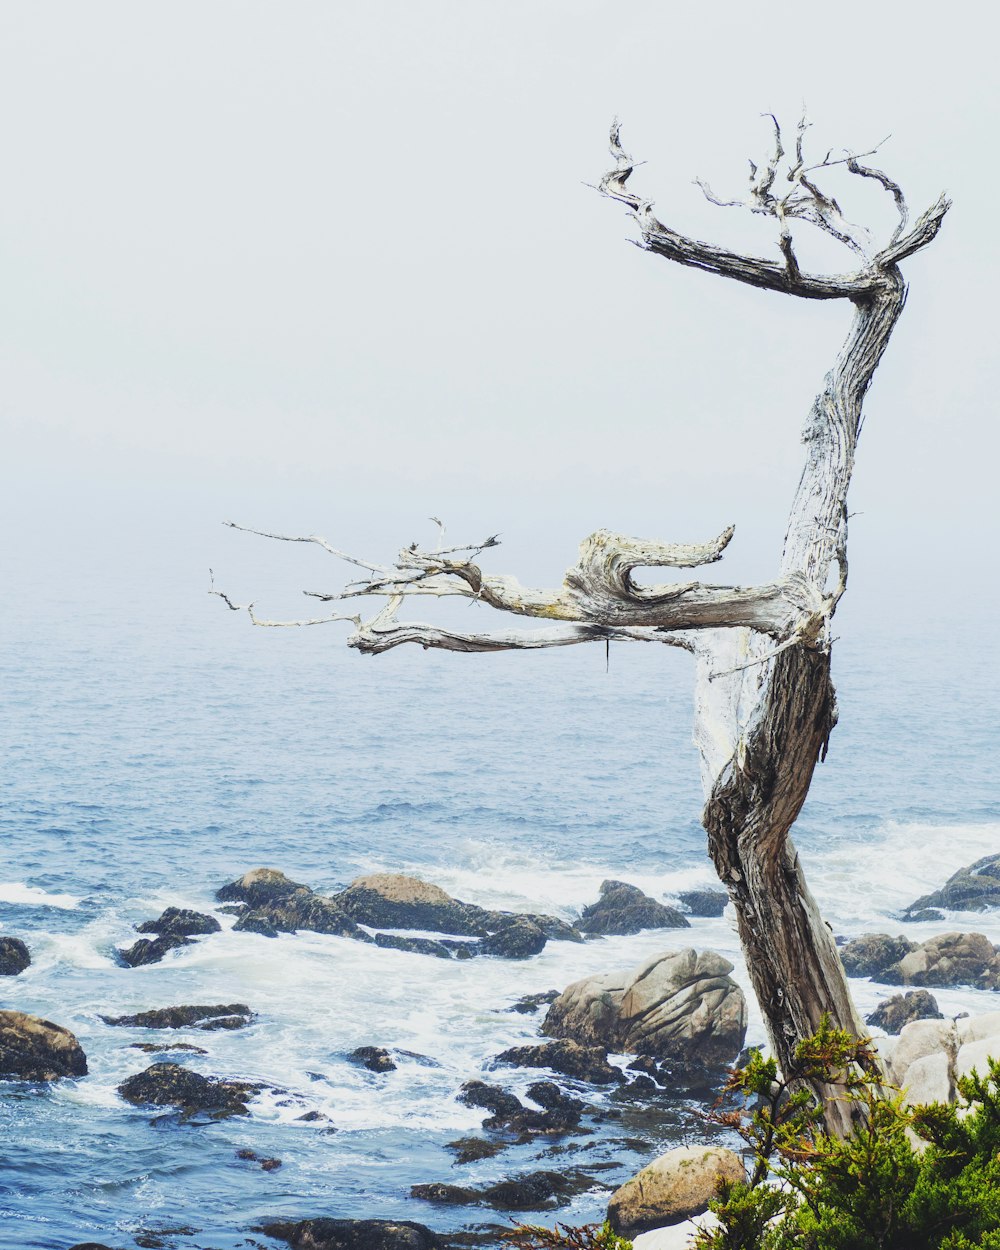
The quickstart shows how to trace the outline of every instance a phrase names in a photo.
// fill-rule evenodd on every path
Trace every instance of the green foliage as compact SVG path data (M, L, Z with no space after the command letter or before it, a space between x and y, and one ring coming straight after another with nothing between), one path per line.
M572 1227L559 1223L552 1229L533 1225L519 1224L512 1230L501 1235L503 1241L519 1250L633 1250L633 1242L614 1233L606 1221L603 1225L592 1224L580 1227Z
M971 1075L960 1080L957 1104L907 1108L898 1091L885 1082L870 1042L832 1028L825 1018L818 1032L798 1046L791 1072L780 1077L775 1061L754 1050L745 1068L733 1072L713 1119L738 1131L748 1145L751 1167L745 1182L723 1184L711 1206L720 1221L719 1228L699 1232L692 1245L702 1250L1000 1250L1000 1064L990 1060L988 1076ZM820 1084L829 1096L849 1101L854 1128L846 1138L831 1137L823 1128L822 1106L813 1091Z

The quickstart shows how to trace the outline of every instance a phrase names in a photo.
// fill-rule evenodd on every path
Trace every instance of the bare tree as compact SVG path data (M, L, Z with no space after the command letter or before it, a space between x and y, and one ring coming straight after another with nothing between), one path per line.
M857 1034L863 1033L829 926L821 919L789 836L838 716L831 677L831 622L847 583L847 497L862 419L862 401L900 315L907 292L899 264L935 238L950 202L943 196L911 226L902 190L887 174L862 162L874 153L829 153L819 163L808 165L802 149L807 122L799 123L792 154L786 155L776 119L772 155L761 165L750 164L749 193L741 200L723 201L700 182L709 201L722 206L740 206L777 220L779 261L737 253L678 233L653 216L652 204L627 187L635 162L621 147L617 121L610 137L616 167L604 176L599 190L628 206L640 230L640 247L671 260L746 284L810 300L849 300L854 305L853 325L804 423L806 459L789 518L777 577L761 586L742 587L694 582L642 585L632 577L637 568L694 568L719 561L733 534L731 527L704 545L665 544L600 530L581 543L579 558L556 589L525 588L514 577L489 574L480 565L480 555L497 545L496 536L466 548L444 546L444 529L434 550L408 546L392 565L373 564L338 550L318 536L296 537L249 530L277 540L314 543L363 570L363 578L334 593L305 592L326 603L380 595L386 605L370 619L339 614L298 621L271 621L258 618L252 605L239 605L216 589L231 609L246 606L255 625L305 625L348 619L356 626L347 644L363 652L380 653L404 643L464 652L539 648L609 640L658 642L687 649L695 657L695 734L706 801L702 816L709 851L736 913L746 963L778 1062L786 1065L797 1042L815 1031L825 1012L835 1025ZM520 616L557 623L537 629L467 633L399 619L401 605L412 596L460 596ZM846 219L838 203L817 186L817 174L842 165L850 174L879 183L895 202L898 223L885 245ZM790 227L797 220L828 234L852 254L851 272L827 277L802 271L794 250ZM847 1105L831 1099L826 1109L828 1128L842 1133L847 1127Z

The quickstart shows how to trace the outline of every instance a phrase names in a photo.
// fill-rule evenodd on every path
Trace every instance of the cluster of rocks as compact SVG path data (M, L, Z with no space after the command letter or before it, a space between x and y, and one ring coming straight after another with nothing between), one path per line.
M119 950L118 955L127 966L136 967L159 962L173 949L191 944L194 938L221 931L221 925L216 918L192 910L169 907L156 919L138 925L136 932L156 934L153 938L142 938L128 948Z
M901 935L896 937L883 933L865 934L848 943L840 952L845 971L852 976L865 976L885 984L911 985L928 988L941 988L968 985L981 989L1000 990L1000 951L983 934L950 932L930 938L921 943L912 942Z

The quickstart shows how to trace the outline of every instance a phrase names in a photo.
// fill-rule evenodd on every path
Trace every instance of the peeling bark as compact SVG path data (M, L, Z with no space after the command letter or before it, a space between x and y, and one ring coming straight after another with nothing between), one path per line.
M390 567L349 556L318 536L288 536L250 530L279 541L310 542L364 570L366 576L336 592L305 592L326 603L381 595L387 604L369 621L358 615L271 622L212 587L232 610L246 608L255 624L274 628L349 620L356 627L347 644L372 655L405 643L464 652L541 648L597 641L652 641L685 648L695 655L695 732L706 799L702 817L710 854L734 905L748 968L778 1061L787 1066L797 1042L815 1031L825 1013L836 1027L864 1035L830 930L819 915L789 836L838 716L830 673L831 621L847 583L847 498L861 426L863 400L906 300L900 262L933 240L950 205L943 195L908 230L909 212L900 186L882 171L861 163L871 152L805 164L803 119L788 164L776 120L772 154L752 169L745 199L723 200L699 183L710 202L770 216L777 222L779 260L747 256L681 235L652 215L652 205L626 186L636 164L621 148L617 121L610 132L615 168L602 179L600 191L630 208L640 230L639 246L656 255L760 288L808 299L848 299L855 309L849 334L804 423L805 465L791 509L777 578L754 588L689 582L649 586L632 579L636 568L695 568L721 560L733 528L702 544L671 544L599 530L582 542L578 559L556 589L527 588L512 577L483 572L478 557L498 544L495 536L469 547L445 547L443 526L436 549L405 548ZM900 219L887 244L879 248L867 230L850 222L817 184L816 173L835 165L879 184L893 199ZM459 596L504 612L555 622L547 628L464 633L397 618L409 596ZM820 229L849 249L855 267L845 275L804 274L795 257L791 223L799 221ZM830 1097L824 1107L829 1130L840 1134L849 1127L846 1104Z

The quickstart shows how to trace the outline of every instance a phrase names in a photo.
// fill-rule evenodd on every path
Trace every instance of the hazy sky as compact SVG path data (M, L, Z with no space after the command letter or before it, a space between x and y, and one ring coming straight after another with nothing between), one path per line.
M946 188L956 203L936 244L906 264L911 299L871 392L853 499L852 596L919 615L931 576L948 589L970 572L996 570L996 356L996 18L984 5L792 4L428 0L380 1L30 2L4 4L0 33L3 193L1 197L3 501L14 590L101 599L114 578L133 603L190 600L201 614L208 564L239 595L291 578L299 585L338 580L315 553L256 545L219 527L221 519L317 533L380 558L429 531L428 513L446 518L453 539L504 533L491 567L554 582L598 525L680 541L705 540L733 521L738 533L719 579L747 580L772 573L801 457L798 428L846 329L850 309L753 291L640 253L624 210L586 188L605 171L608 121L619 113L627 147L648 162L635 176L663 219L693 234L777 254L770 225L707 205L690 179L701 173L722 193L742 190L748 158L767 150L766 110L794 122L806 101L817 147L868 147L892 132L878 161L902 183L917 213ZM879 190L866 183L841 190L849 216L889 225ZM831 263L800 231L803 262ZM978 591L952 611L977 613Z

